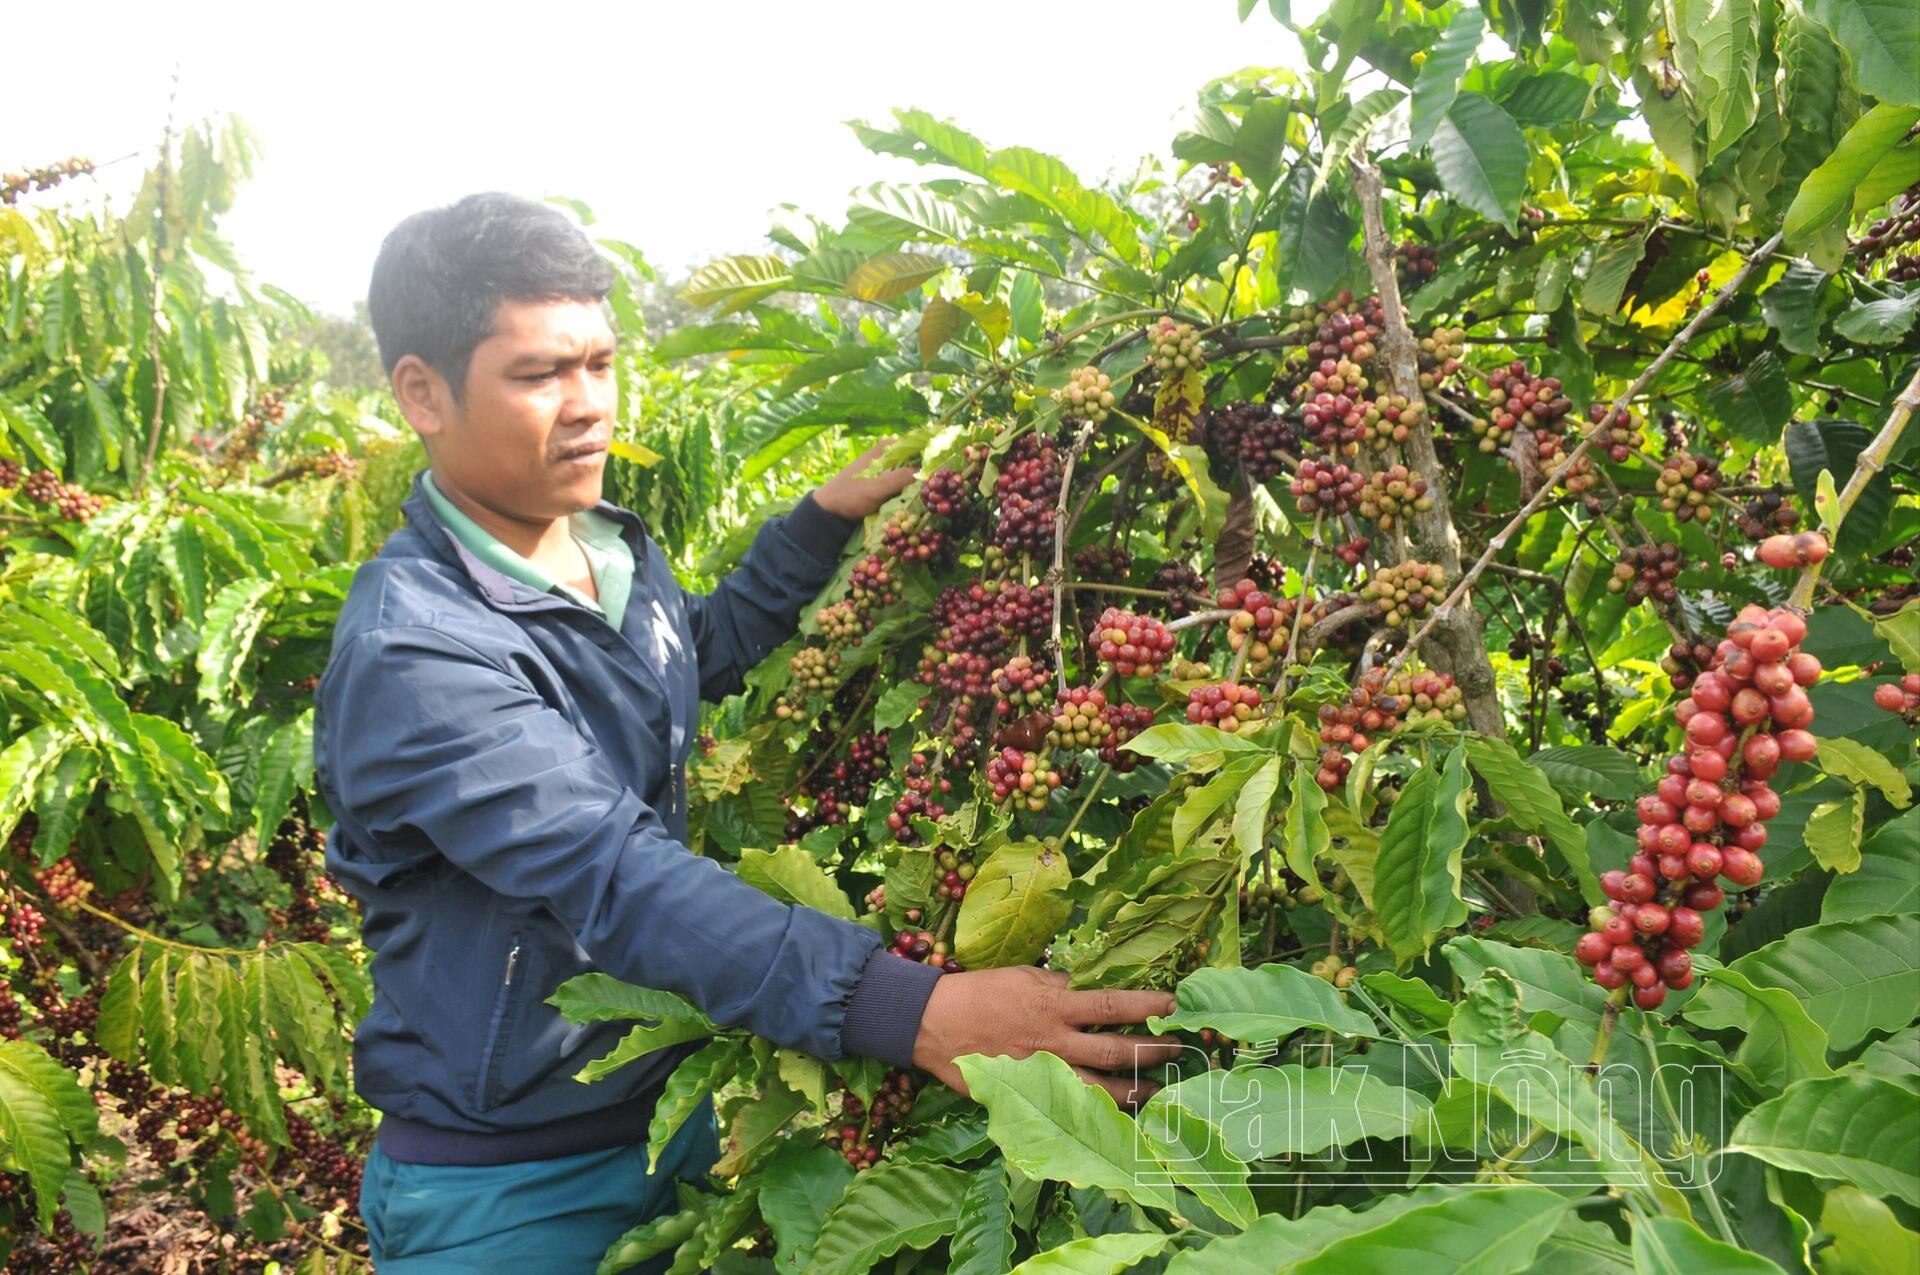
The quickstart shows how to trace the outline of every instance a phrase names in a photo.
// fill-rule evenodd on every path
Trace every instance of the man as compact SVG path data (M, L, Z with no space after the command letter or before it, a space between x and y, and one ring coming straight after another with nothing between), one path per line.
M1140 1022L1173 1006L1161 992L1067 992L1062 976L1028 968L941 975L885 951L873 931L768 897L686 848L685 762L697 736L699 702L739 691L745 672L793 633L801 607L825 584L856 525L909 483L909 469L868 474L872 451L761 530L740 566L707 597L681 591L637 516L600 501L602 471L615 417L614 335L604 312L612 274L584 234L552 208L490 193L407 218L384 241L370 286L369 313L393 392L430 460L405 508L407 523L356 576L317 696L315 747L321 791L338 820L326 854L330 873L360 900L376 996L355 1043L356 1086L383 1116L360 1204L382 1275L450 1271L588 1271L623 1231L674 1207L674 1177L702 1175L718 1153L710 1108L685 1125L649 1176L644 1135L660 1085L693 1045L656 1052L589 1086L571 1077L618 1039L626 1024L570 1025L545 1000L562 981L591 969L686 997L714 1019L830 1060L856 1054L919 1067L958 1087L957 1056L1053 1051L1124 1100L1131 1081L1113 1073L1172 1057L1172 1043L1079 1029Z

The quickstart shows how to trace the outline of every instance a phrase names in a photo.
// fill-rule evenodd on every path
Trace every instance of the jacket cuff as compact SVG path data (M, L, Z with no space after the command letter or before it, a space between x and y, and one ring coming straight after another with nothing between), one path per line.
M847 542L859 524L826 511L809 492L784 519L782 527L787 536L823 565L837 562Z
M912 1065L914 1047L925 1006L942 971L898 956L880 947L870 955L848 1001L843 1020L841 1040L844 1055L870 1057L901 1067Z

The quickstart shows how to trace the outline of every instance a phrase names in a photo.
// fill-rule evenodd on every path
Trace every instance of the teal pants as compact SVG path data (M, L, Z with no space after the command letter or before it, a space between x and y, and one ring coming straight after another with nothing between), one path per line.
M643 1143L561 1158L476 1167L393 1162L376 1147L368 1156L359 1206L378 1275L592 1275L607 1249L628 1230L677 1208L676 1179L701 1177L718 1157L717 1129L711 1105L703 1104L674 1135L653 1174L647 1172L647 1149ZM670 1254L628 1269L638 1275L666 1271Z

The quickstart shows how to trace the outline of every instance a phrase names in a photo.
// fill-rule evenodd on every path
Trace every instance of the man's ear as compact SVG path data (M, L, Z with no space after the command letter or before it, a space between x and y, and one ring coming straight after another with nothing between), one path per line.
M400 410L416 433L424 439L435 438L447 429L453 409L453 397L449 386L439 372L417 356L409 354L398 361L391 375L390 383Z

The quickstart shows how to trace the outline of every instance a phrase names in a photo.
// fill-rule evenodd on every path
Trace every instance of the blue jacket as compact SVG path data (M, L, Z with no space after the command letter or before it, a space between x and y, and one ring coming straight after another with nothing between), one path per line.
M620 630L586 608L503 577L470 554L434 518L416 482L403 528L356 574L316 696L315 755L321 792L337 820L326 850L329 873L360 901L376 997L355 1039L356 1088L384 1117L379 1137L389 1157L426 1163L481 1164L556 1157L642 1139L659 1086L694 1044L657 1052L592 1085L572 1079L583 1063L609 1050L631 1023L569 1024L545 1000L566 979L593 970L684 996L714 1019L830 1060L852 1054L906 1064L935 971L885 952L874 931L771 898L686 848L685 763L697 737L699 702L739 691L744 673L794 632L799 609L825 584L852 527L807 500L762 529L739 567L708 597L682 591L636 515L603 503L635 552L634 588Z

